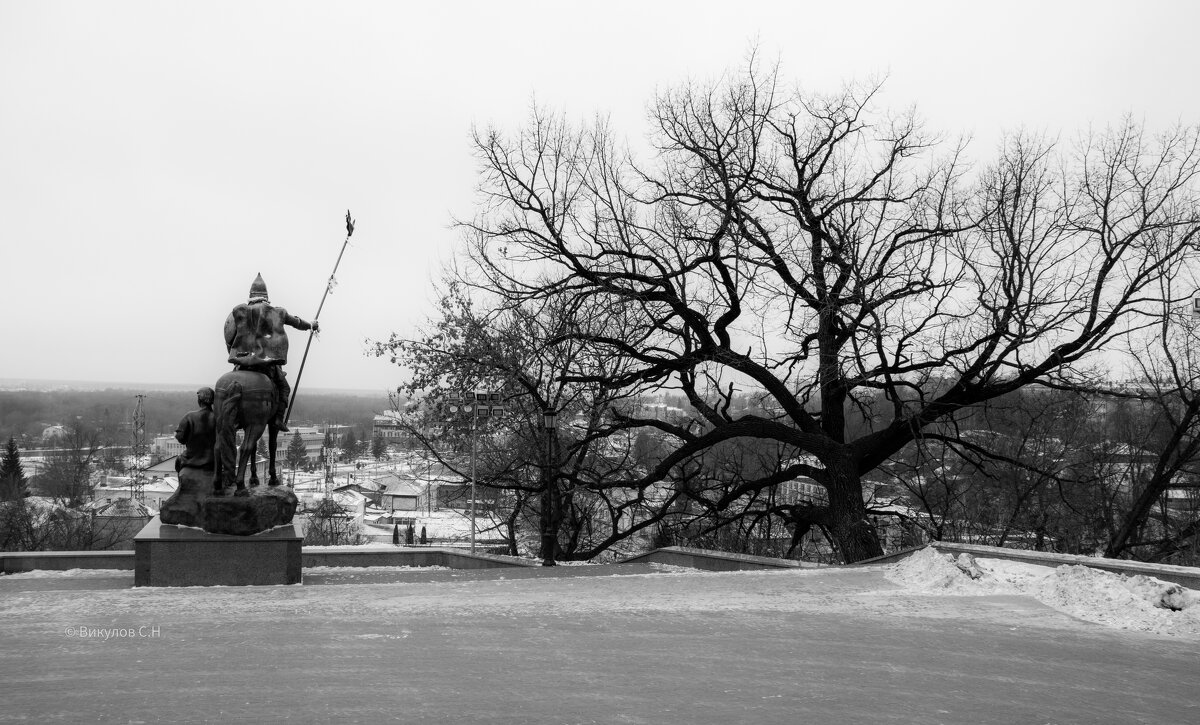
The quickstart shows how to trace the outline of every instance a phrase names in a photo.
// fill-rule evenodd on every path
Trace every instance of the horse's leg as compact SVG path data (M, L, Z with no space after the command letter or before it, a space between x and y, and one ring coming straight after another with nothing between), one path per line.
M244 442L237 452L236 483L235 496L243 496L248 495L248 491L245 485L245 474L247 450Z
M236 455L236 462L237 460L235 479L236 486L234 494L236 496L247 495L246 489L244 481L246 461L246 444L244 439L240 447L237 448Z
M238 449L237 460L237 468L236 481L237 485L235 495L242 496L248 495L248 491L245 485L246 467L255 441L253 436L254 428L252 425L247 425L243 430L243 441Z
M214 496L223 494L223 478L224 472L222 464L222 458L224 454L222 436L222 431L218 428L215 436L214 445L213 492Z
M243 431L243 441L239 458L239 492L244 491L243 482L247 465L251 466L252 486L258 485L254 456L257 449L257 444L262 435L264 427L263 423L247 424L247 426Z
M233 484L237 461L237 448L233 426L227 419L217 426L217 440L215 448L216 463L214 473L214 495L225 495L229 486ZM218 415L225 415L225 408L229 402L221 401Z
M236 432L240 424L243 393L241 384L234 379L223 385L219 384L214 409L216 420L218 469L220 473L214 485L214 494L227 496L229 487L243 488L241 476L242 471L238 468L239 451L236 440Z
M257 461L258 439L256 438L250 448L250 452L248 458L248 463L250 471L250 480L249 487L257 487L260 483L257 473Z
M215 460L213 472L213 495L219 496L224 494L223 476L225 475L221 460L221 456L222 452L218 450L215 456Z
M277 476L276 467L276 454L278 430L274 424L268 424L268 442L269 482L269 486L276 486L280 483Z

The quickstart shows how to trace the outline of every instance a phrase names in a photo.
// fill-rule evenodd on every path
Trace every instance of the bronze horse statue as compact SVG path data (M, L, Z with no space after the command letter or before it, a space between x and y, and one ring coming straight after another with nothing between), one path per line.
M221 376L215 385L214 411L216 420L216 461L214 481L214 494L223 495L230 486L235 487L234 496L250 495L245 483L246 466L250 466L250 488L260 485L255 462L258 444L264 432L268 432L269 487L279 485L276 470L276 449L278 429L273 423L276 411L276 392L270 379L263 373L243 369L232 371ZM243 441L237 447L235 435L238 430L243 430Z

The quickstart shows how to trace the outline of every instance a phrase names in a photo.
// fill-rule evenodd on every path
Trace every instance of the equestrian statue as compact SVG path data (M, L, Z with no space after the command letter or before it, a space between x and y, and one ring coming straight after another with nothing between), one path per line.
M287 363L289 342L286 327L317 332L320 325L315 321L310 323L289 313L284 308L271 305L265 283L259 273L251 286L248 302L234 307L225 321L224 335L229 361L235 369L220 377L215 386L214 411L217 431L214 494L223 496L232 487L235 496L249 495L245 483L246 467L250 467L250 488L260 485L255 462L258 444L264 432L268 432L268 486L279 486L276 468L277 433L289 431L286 419L291 391L282 367ZM236 445L235 436L238 429L244 433L240 446Z
M287 364L289 344L286 327L317 332L319 315L335 279L332 274L313 321L307 322L270 303L266 285L260 273L251 285L248 301L233 308L225 321L224 332L227 360L235 368L218 379L213 389L203 388L196 393L200 408L185 415L175 437L187 447L176 463L180 483L176 493L160 506L161 524L196 527L215 534L254 535L291 522L299 501L289 488L280 484L276 468L277 433L286 432L292 391L282 367ZM256 464L257 448L264 432L268 433L268 485L260 488ZM354 228L354 220L346 213L347 236L338 257L339 265ZM296 381L298 387L304 364L302 359ZM242 431L241 444L237 444L237 431ZM246 486L246 467L250 467L249 482Z

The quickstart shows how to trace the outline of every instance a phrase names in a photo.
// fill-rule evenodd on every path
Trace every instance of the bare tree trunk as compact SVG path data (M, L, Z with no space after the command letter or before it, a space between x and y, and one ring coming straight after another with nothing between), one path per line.
M523 508L523 497L518 496L517 501L509 513L505 520L505 526L507 534L509 555L515 557L519 555L516 526L517 520Z
M1119 528L1107 546L1105 556L1111 558L1118 558L1133 545L1137 543L1135 534L1145 522L1155 501L1164 493L1166 487L1156 482L1152 482L1144 487L1131 509L1123 519Z
M846 462L841 464L827 465L829 479L826 485L830 502L825 517L825 525L839 551L843 560L849 563L880 556L884 553L876 532L868 517L867 510L863 500L861 478L851 467L852 463Z

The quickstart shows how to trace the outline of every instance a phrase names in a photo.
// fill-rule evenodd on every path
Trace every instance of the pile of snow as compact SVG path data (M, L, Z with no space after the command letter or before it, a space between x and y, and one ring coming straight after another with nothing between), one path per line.
M1142 576L1130 577L1080 566L1061 566L1053 574L1032 583L1026 592L1049 606L1080 618L1119 628L1166 631L1177 616L1186 616L1200 623L1200 593L1149 577Z
M967 595L993 593L1012 593L1012 590L1002 585L998 579L983 577L975 579L957 565L953 557L948 554L941 554L931 547L926 547L885 570L885 577L909 590L930 593L946 593Z
M1132 577L1079 565L1048 566L962 555L958 559L928 547L885 569L885 577L909 591L930 594L971 595L1012 594L1029 596L1056 610L1084 620L1116 628L1163 633L1200 631L1200 592L1142 575Z

